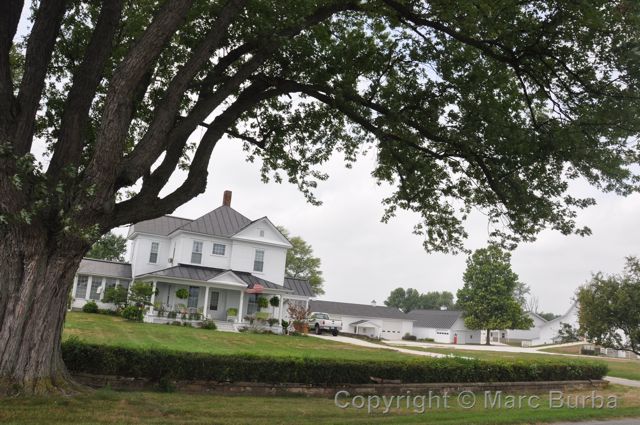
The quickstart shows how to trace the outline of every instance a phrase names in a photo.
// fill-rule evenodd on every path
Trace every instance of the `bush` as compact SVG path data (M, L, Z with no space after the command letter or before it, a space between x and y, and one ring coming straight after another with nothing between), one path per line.
M215 330L217 329L216 323L210 320L205 320L201 323L200 328L204 329Z
M98 307L95 301L89 301L82 307L82 311L86 313L98 313L99 308Z
M402 340L412 341L416 341L417 339L417 337L408 333L406 333L402 338Z
M399 361L361 361L330 359L256 356L242 354L218 355L150 349L138 349L88 344L72 338L62 343L63 358L68 369L74 372L144 378L159 382L163 379L184 380L202 380L239 382L294 383L320 385L362 384L371 382L371 377L400 380L405 383L437 383L547 381L601 379L607 372L606 363L580 360L510 361L486 361L458 358L415 358Z
M136 306L128 306L123 309L121 314L124 319L135 321L142 321L143 319L143 308Z

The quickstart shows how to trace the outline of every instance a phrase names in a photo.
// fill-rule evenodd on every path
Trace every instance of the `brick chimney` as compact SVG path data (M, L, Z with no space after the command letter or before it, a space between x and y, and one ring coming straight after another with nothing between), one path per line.
M223 204L221 205L229 207L231 206L232 195L232 191L226 190L225 189L223 196Z

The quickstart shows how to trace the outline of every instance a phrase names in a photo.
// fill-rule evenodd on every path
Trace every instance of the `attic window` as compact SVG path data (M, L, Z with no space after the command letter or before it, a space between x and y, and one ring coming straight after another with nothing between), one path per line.
M260 229L259 231L259 235L260 237L264 237L265 233L263 229Z

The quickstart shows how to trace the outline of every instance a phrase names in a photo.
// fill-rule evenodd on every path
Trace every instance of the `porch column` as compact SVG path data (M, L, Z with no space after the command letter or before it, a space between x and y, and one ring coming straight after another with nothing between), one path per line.
M203 311L204 319L208 319L208 314L209 294L209 286L205 286L205 290L204 301Z
M242 321L243 313L243 306L244 296L244 292L242 289L240 292L240 297L238 309L238 317L236 318L236 322L240 322Z
M150 309L152 313L154 310L155 296L157 285L157 281L155 280L153 280L152 285L152 292L150 302L151 304Z
M278 325L280 325L282 321L283 312L284 304L284 298L281 294L279 297L278 320L279 320Z
M78 278L77 273L74 277L72 291L72 298L74 298L75 300L77 286L77 282Z

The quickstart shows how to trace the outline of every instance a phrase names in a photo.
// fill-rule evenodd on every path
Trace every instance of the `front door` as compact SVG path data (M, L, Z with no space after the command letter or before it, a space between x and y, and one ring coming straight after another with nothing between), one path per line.
M195 286L189 286L188 308L197 308L198 304L199 287Z

